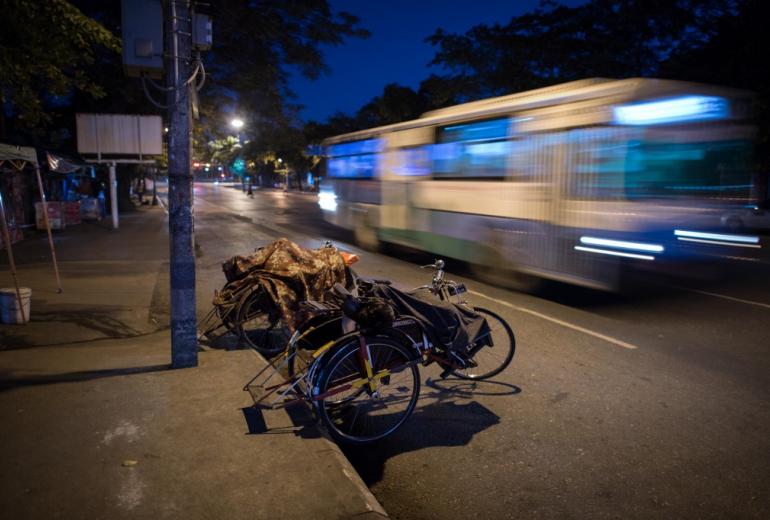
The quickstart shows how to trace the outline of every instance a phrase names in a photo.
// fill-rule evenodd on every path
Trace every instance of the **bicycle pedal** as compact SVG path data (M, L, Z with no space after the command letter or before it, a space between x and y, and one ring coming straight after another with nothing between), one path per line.
M440 377L443 380L447 378L451 374L453 370L450 368L448 368L441 372Z

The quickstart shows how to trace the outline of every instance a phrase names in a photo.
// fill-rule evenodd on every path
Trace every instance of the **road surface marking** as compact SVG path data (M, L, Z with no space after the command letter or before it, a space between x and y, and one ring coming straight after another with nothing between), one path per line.
M166 205L163 201L161 196L157 196L156 198L158 202L161 206L166 215L170 214L169 213L167 209Z
M470 294L477 295L504 306L508 307L517 311L529 314L540 318L594 337L621 347L626 349L633 350L638 349L637 346L574 324L522 307L514 305L506 301L497 299L475 291L468 291Z
M770 309L770 304L749 300L739 298L695 289L693 289L681 286L671 286L678 289L697 293L710 296L729 300Z

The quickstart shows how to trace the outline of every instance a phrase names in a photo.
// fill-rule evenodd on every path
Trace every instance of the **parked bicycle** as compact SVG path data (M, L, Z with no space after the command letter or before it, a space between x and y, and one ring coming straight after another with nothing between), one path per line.
M244 388L251 392L256 405L275 409L304 401L311 404L324 427L335 440L350 443L365 443L379 440L395 432L408 418L415 408L420 388L419 365L427 366L435 362L443 368L442 377L453 375L462 378L480 380L496 376L509 365L515 353L515 336L505 320L489 310L473 307L463 300L465 285L446 279L442 259L423 267L433 269L432 283L407 292L398 291L387 281L358 279L359 296L352 294L339 284L335 286L338 302L306 302L305 306L314 310L313 316L294 332L281 359L261 370ZM270 379L285 376L284 381L269 386Z
M199 339L215 337L218 331L230 332L237 338L240 345L251 348L268 357L280 354L284 351L291 333L287 317L293 318L296 314L293 302L309 297L321 298L335 282L352 280L353 276L350 266L358 260L358 256L338 250L328 240L323 247L313 250L302 248L283 238L257 250L254 254L246 257L235 256L222 264L228 283L220 290L215 292L212 309L201 322L202 332Z

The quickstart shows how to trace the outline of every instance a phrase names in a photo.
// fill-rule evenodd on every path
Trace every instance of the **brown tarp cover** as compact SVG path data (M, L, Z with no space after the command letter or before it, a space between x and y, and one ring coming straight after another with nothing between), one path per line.
M215 294L213 303L217 306L231 306L235 302L240 302L248 294L260 287L268 294L274 307L271 311L278 314L292 332L299 324L299 302L304 301L324 301L326 295L336 283L345 284L346 278L345 264L337 249L333 247L323 247L315 250L303 248L284 237L263 247L250 256L236 256L223 263L223 270L228 283Z

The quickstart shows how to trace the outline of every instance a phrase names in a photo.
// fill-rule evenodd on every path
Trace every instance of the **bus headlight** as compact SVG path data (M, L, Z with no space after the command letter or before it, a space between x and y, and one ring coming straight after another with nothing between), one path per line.
M337 208L337 196L333 192L329 192L321 191L318 196L318 203L321 209L327 211L335 212Z

